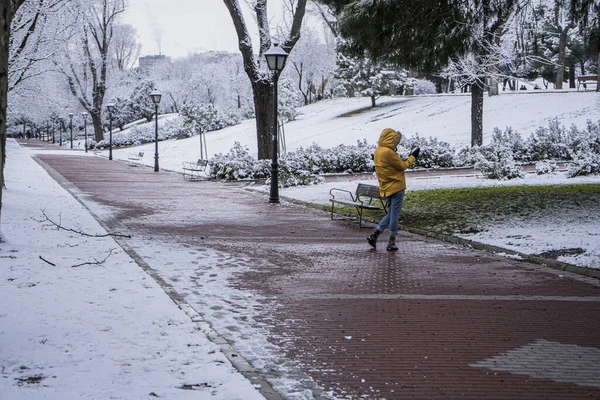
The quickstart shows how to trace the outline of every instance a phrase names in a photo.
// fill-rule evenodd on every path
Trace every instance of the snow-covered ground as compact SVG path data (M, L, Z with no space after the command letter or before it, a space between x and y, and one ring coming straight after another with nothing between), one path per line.
M211 342L153 279L136 264L111 237L88 237L54 228L44 215L65 227L93 235L102 235L107 233L82 205L49 176L31 157L32 151L19 146L15 141L9 139L2 217L3 242L0 247L0 400L71 399L205 399L209 398L246 400L263 398L252 384L233 368L218 346ZM176 263L190 252L172 252L169 261Z
M586 252L578 255L560 256L557 260L585 267L600 268L600 215L590 215L584 210L572 209L565 210L562 215L553 215L531 216L527 218L516 217L500 224L480 226L482 231L476 234L463 234L457 235L471 240L492 245L527 254L538 254L552 250L582 248ZM408 191L477 187L536 185L600 184L600 176L568 178L562 173L552 175L542 175L528 174L522 179L507 181L499 181L470 176L447 176L418 178L407 176ZM280 189L280 195L314 204L329 204L329 190L334 187L354 191L358 183L377 184L375 177L367 180L340 181L323 183L306 187L296 187Z
M400 130L406 136L434 137L454 145L470 145L470 115L471 99L469 94L461 95L448 95L405 97L383 97L378 100L379 107L370 110L370 98L359 98L326 100L301 108L299 118L285 125L285 141L288 152L315 143L323 147L332 147L343 143L354 144L359 140L375 144L383 128L391 127ZM484 142L490 139L494 128L511 127L525 137L541 126L547 127L550 120L555 118L566 126L585 127L587 119L597 119L600 106L600 94L592 91L559 93L538 91L502 93L498 96L486 97L484 101ZM248 147L251 154L257 153L255 120L248 120L239 125L207 133L206 138L209 159L215 154L229 152L235 140ZM194 161L200 158L200 142L198 136L187 139L166 141L159 144L159 152L161 168L181 171L181 161ZM135 148L145 151L146 165L153 161L154 145L150 143ZM115 157L125 159L131 148L112 151ZM342 117L343 114L362 109L366 110L350 117Z
M9 139L2 213L2 241L0 250L0 398L10 400L33 399L140 399L145 398L198 399L261 399L256 388L236 371L220 351L147 274L109 237L86 237L50 226L43 213L64 226L92 234L105 234L104 230L84 207L50 177L31 157L32 152ZM325 147L365 139L374 144L382 128L395 127L409 135L434 136L455 144L469 143L469 97L460 95L381 99L382 107L348 118L340 115L369 105L368 99L347 99L324 101L302 109L303 117L285 126L288 151L315 142ZM600 93L570 93L561 94L541 93L504 95L486 99L485 130L487 138L494 127L511 126L526 135L555 116L566 125L584 126L586 117L596 115L600 104ZM563 247L584 247L591 263L598 267L600 247L600 223L598 214L573 217L552 215L541 221L517 221L511 226L492 227L472 239L535 253L545 250L548 237ZM207 134L208 155L227 152L236 140L255 150L254 123L249 121L237 126ZM161 168L181 171L181 162L199 159L198 137L185 140L164 142L159 145ZM355 181L282 189L281 195L313 202L327 203L329 187L356 187ZM444 178L435 179L410 179L408 185L412 191L443 187L508 184L475 178ZM600 182L600 176L568 180L558 175L551 177L530 177L510 184ZM164 248L164 253L175 264L191 254ZM152 165L153 144L134 149L145 150L145 165ZM126 159L132 148L114 151L116 158ZM215 290L228 290L224 284L214 285ZM569 235L564 234L566 220L569 224ZM250 338L256 332L240 332ZM249 345L260 346L259 339Z

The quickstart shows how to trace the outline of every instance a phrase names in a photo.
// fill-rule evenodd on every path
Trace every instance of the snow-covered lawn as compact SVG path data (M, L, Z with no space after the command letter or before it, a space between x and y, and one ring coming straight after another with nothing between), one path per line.
M69 399L145 399L149 398L188 399L210 398L247 400L262 398L252 384L233 368L218 346L211 342L153 279L141 269L111 237L88 237L55 228L43 215L67 228L94 235L107 233L82 205L52 179L30 156L30 151L9 140L2 214L2 242L0 248L0 398L6 400ZM178 263L178 255L174 252L170 261Z
M469 95L432 95L413 97L384 97L378 100L379 107L370 110L370 100L366 98L338 99L326 100L301 108L297 120L285 124L285 139L287 150L292 151L315 143L326 148L342 144L354 144L365 139L369 144L375 144L383 128L391 127L399 130L407 136L435 137L451 144L460 146L470 144L470 113L471 101ZM595 92L568 92L560 93L531 91L529 92L503 93L498 96L486 97L484 101L484 142L489 141L494 128L511 127L525 137L541 126L548 127L548 122L555 118L567 127L574 125L581 128L586 126L587 119L594 119L600 106L600 94ZM257 155L256 136L256 126L254 120L247 120L238 125L207 133L206 140L209 158L218 153L228 153L236 141L247 147L251 154ZM181 161L196 161L200 156L200 142L198 136L183 140L170 140L159 143L160 167L181 172ZM145 151L146 165L153 161L154 145L150 143L135 148ZM132 148L114 150L114 157L125 159ZM364 109L363 111L350 117L341 117L345 114Z
M484 223L475 221L482 231L475 234L459 234L459 236L472 240L528 254L538 254L553 250L581 248L586 252L578 255L560 256L557 260L585 267L600 268L600 215L596 213L590 215L589 210L574 207L563 209L561 214L551 214L533 215L525 217L517 215L507 218L504 222L497 224ZM475 176L446 176L419 178L407 176L408 191L506 186L557 185L592 184L600 184L600 176L568 178L562 173L552 175L544 175L526 174L525 178L507 181L499 181L486 179ZM358 183L377 184L375 177L363 180L344 180L303 187L284 188L279 190L282 196L310 203L329 205L329 190L334 187L354 191Z

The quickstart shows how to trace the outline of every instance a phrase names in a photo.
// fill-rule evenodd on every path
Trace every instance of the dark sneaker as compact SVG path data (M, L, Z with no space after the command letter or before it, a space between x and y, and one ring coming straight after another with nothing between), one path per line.
M387 251L397 251L398 249L398 248L395 242L389 242L387 246Z
M369 244L371 246L376 249L377 238L373 235L371 235L367 237L367 241Z

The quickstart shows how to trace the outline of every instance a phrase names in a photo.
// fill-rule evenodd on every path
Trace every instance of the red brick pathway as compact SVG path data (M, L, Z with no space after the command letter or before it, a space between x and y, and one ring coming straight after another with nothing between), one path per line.
M408 234L401 234L399 252L371 251L365 241L367 231L352 224L329 220L329 214L289 204L269 205L268 197L243 191L240 185L208 182L184 182L179 174L161 172L95 157L40 155L41 159L97 203L112 207L120 219L134 233L153 236L157 240L175 240L180 243L216 249L247 260L254 267L231 284L266 296L273 306L258 318L271 329L272 342L280 345L283 353L301 364L304 371L329 392L321 398L418 399L600 399L600 282Z

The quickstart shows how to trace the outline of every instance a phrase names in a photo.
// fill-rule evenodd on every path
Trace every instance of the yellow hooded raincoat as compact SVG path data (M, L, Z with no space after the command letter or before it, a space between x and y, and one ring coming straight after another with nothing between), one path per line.
M405 170L409 168L417 159L412 155L405 161L401 160L397 154L396 149L402 137L400 133L392 129L388 128L383 130L380 136L377 147L374 153L374 157L375 169L379 184L380 196L387 197L406 189Z

